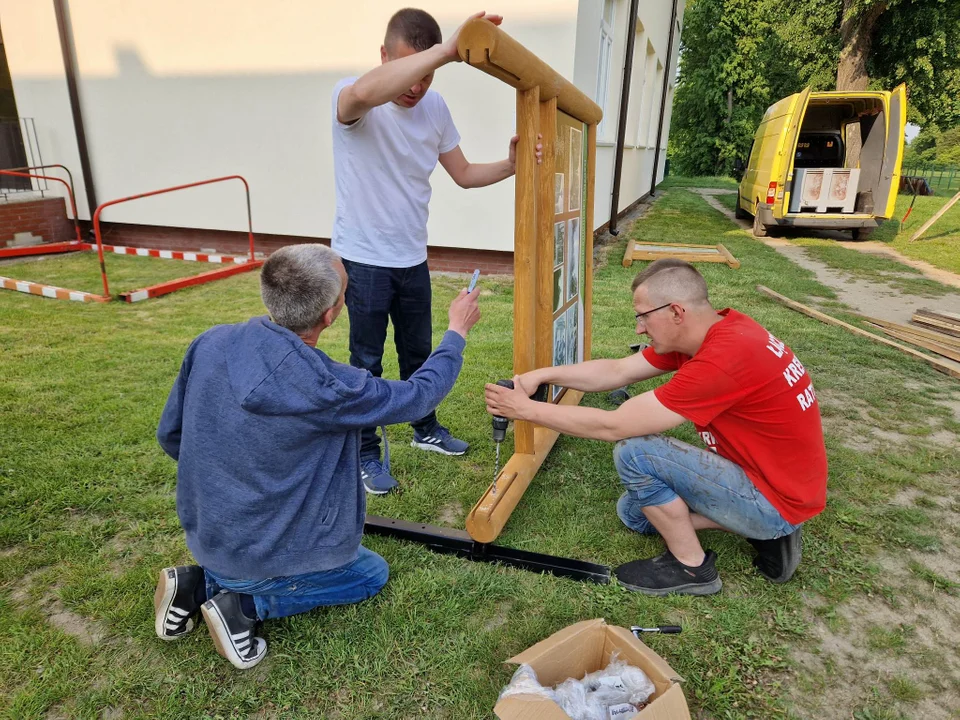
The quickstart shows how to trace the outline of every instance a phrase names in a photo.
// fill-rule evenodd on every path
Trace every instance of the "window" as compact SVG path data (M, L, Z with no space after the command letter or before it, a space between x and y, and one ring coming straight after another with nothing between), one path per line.
M650 130L650 118L654 100L657 61L654 47L648 38L646 46L646 51L643 57L643 75L642 92L639 99L639 113L636 144L639 147L647 147Z
M600 33L597 88L595 100L603 112L603 119L600 124L598 130L599 137L606 137L608 128L612 127L615 123L608 123L607 118L610 107L609 98L609 84L613 57L614 23L616 11L616 0L604 0L600 26Z

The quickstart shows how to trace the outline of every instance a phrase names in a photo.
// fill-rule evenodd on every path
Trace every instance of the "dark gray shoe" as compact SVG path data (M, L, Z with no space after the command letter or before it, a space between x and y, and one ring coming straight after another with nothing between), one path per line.
M197 615L200 611L200 604L197 600L198 586L205 582L204 573L200 566L165 567L160 573L154 599L155 613L155 630L159 638L166 641L176 640L187 635L195 628Z
M791 579L801 560L802 550L801 525L793 533L773 540L764 540L748 539L749 542L758 552L752 563L762 575L773 583L784 583Z
M668 549L661 555L650 559L633 561L617 567L614 572L620 584L632 591L654 596L663 596L672 593L694 595L710 595L719 592L723 585L715 567L716 555L713 551L707 550L702 564L698 567L691 567L679 562Z

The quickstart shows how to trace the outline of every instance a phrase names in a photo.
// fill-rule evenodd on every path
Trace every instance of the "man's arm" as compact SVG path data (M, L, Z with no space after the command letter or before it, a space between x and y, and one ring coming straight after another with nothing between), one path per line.
M183 409L188 361L186 357L168 397L159 422L156 437L161 447L173 460L178 460L179 456L182 433Z
M373 108L384 104L394 99L438 68L457 59L450 56L444 43L399 59L387 62L363 75L340 92L337 103L337 120L344 124L353 123Z
M387 62L363 75L341 91L337 100L337 120L344 124L352 124L373 108L384 104L397 97L434 71L447 63L459 61L457 45L462 24L445 42L403 58ZM502 24L502 17L479 12L471 16L468 20L484 17L496 25Z
M439 154L439 162L455 182L462 188L478 188L494 184L514 175L516 170L516 147L519 137L515 135L510 142L507 159L492 163L471 163L467 160L459 146L445 153ZM535 147L537 164L541 164L542 146L539 142Z
M653 366L640 352L620 359L597 359L573 365L556 366L537 369L519 376L519 384L531 396L541 384L548 383L585 392L602 392L622 387L670 372Z
M652 390L631 399L614 411L609 411L593 408L559 405L533 401L520 389L512 390L494 385L486 385L487 412L504 417L526 420L571 436L615 442L627 438L664 432L685 422L686 418L664 407L656 397Z

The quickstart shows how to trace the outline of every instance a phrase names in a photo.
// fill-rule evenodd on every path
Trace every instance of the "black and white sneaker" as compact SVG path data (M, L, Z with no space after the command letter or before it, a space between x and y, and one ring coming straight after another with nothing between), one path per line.
M198 566L179 566L165 568L161 571L154 598L155 614L155 629L159 638L166 641L176 640L190 633L195 628L195 617L201 608L197 598L198 585L205 582L203 569Z
M255 633L259 622L246 616L241 609L240 597L237 593L223 592L203 604L201 610L218 653L227 659L238 669L247 669L256 665L266 656L267 644L263 638L256 637Z
M668 550L659 556L649 559L632 561L616 568L614 572L621 585L630 590L652 596L662 596L672 593L694 595L710 595L719 592L722 587L722 582L715 567L716 555L711 549L706 551L704 560L699 567L691 567L680 562Z
M802 548L801 525L793 533L773 540L765 540L747 539L758 552L752 563L762 575L773 583L784 583L791 579L801 560Z
M447 455L456 456L465 454L469 448L468 443L453 436L448 429L439 424L430 432L422 435L415 430L411 447L436 452Z

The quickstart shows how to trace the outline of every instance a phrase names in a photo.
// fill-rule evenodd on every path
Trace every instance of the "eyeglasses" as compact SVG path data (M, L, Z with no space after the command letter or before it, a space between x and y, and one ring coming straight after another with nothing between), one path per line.
M661 309L663 309L671 306L674 303L667 303L651 310L641 313L637 313L635 317L637 322L643 321L646 316Z

